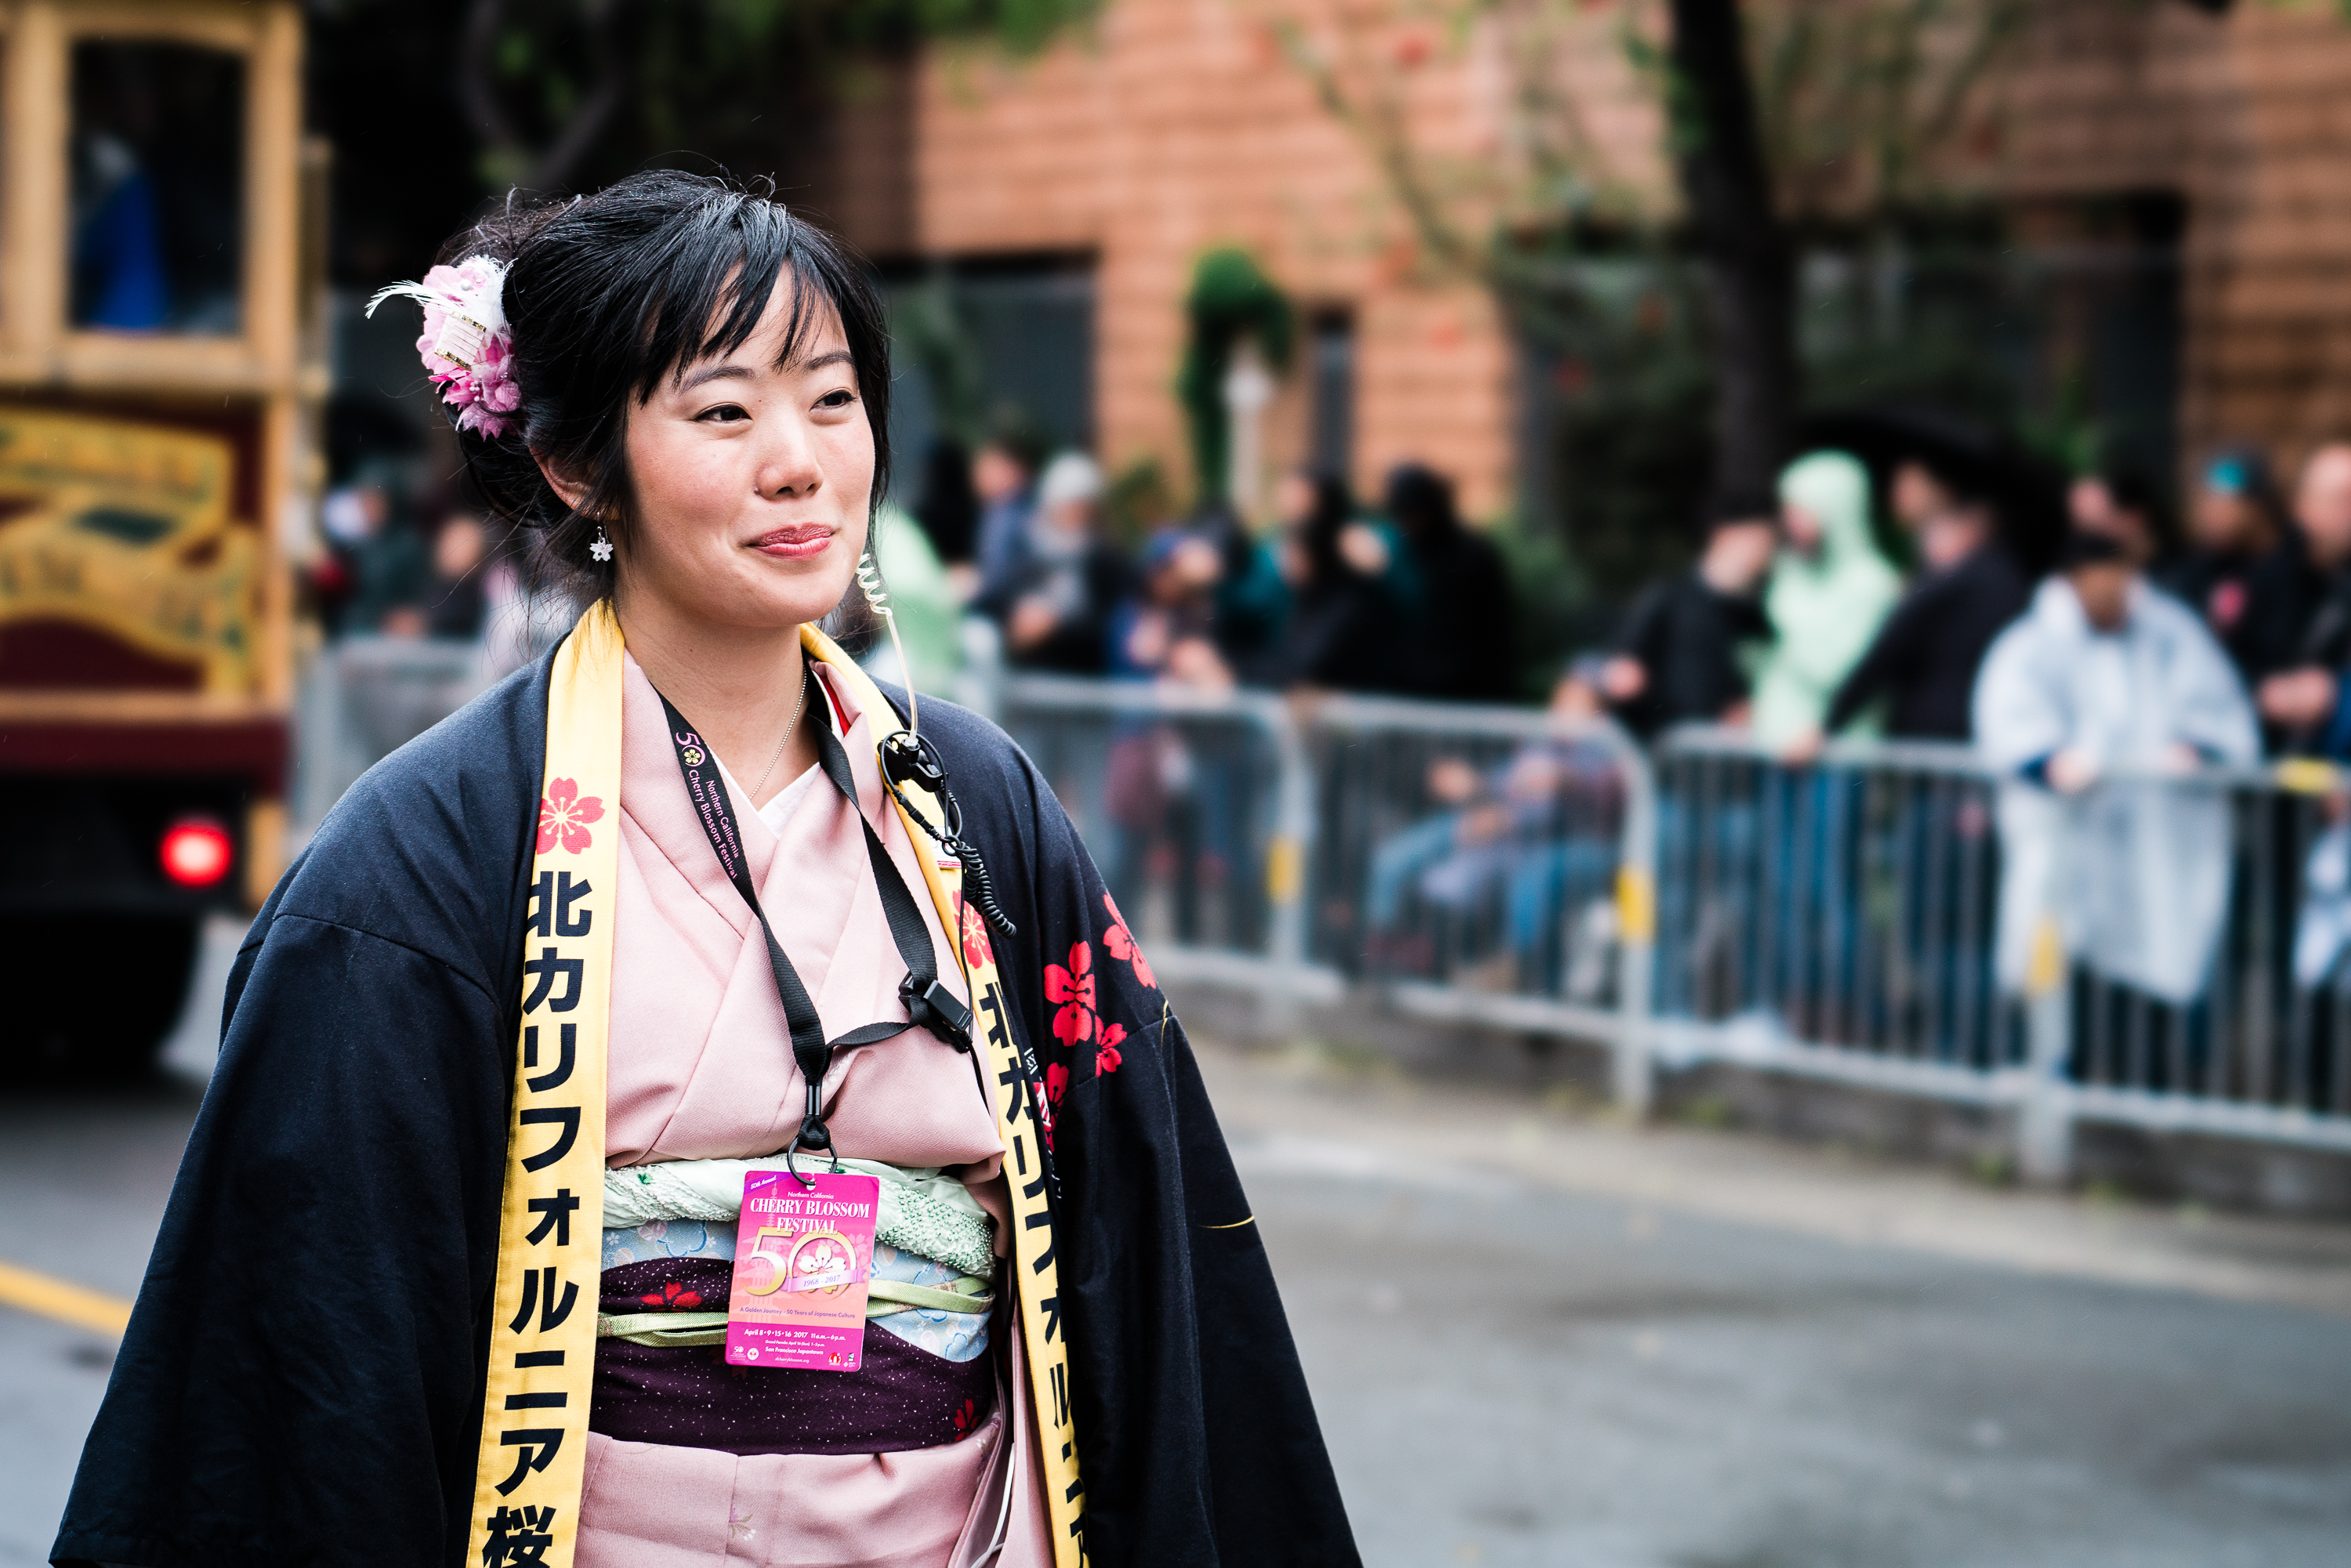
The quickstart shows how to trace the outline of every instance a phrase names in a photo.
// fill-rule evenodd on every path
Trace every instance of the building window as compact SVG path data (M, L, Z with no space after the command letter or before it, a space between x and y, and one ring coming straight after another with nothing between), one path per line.
M1050 256L951 260L883 278L899 372L893 392L891 435L897 468L893 496L902 505L919 508L925 456L943 439L971 446L1007 421L1025 424L1050 447L1090 449L1093 441L1096 277L1092 257Z
M1949 215L1869 243L1814 246L1806 256L1802 305L1808 398L1817 408L1849 408L1905 402L1969 418L1987 429L2021 436L2076 469L2116 465L2164 484L2176 465L2185 204L2173 193L2147 192L2046 199Z
M1353 472L1354 420L1355 342L1353 316L1343 309L1316 312L1310 324L1309 372L1311 379L1311 461L1321 471L1346 477Z

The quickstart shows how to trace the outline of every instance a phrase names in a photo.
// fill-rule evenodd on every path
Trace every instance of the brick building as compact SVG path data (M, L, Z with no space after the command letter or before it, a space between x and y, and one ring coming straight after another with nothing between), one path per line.
M872 256L951 263L987 316L990 299L1061 298L1088 309L1084 419L1050 422L1092 440L1113 471L1149 456L1182 486L1190 472L1173 383L1184 345L1183 300L1196 257L1213 246L1246 247L1300 308L1301 343L1264 431L1269 467L1309 456L1346 466L1367 489L1395 461L1418 457L1458 476L1466 508L1488 516L1509 503L1516 443L1514 352L1483 289L1426 280L1366 156L1281 53L1270 28L1228 0L1112 0L1095 29L1029 63L946 51L921 61L911 80L855 116L873 128L841 139L904 153L904 172L885 172L865 157L866 190L826 184L841 226ZM1430 145L1471 152L1494 131L1475 70L1436 66L1421 84L1411 111ZM995 334L1009 352L1022 352L1017 317ZM1627 126L1627 142L1655 141L1653 126Z
M1245 246L1298 303L1309 329L1266 431L1270 464L1308 455L1343 463L1367 489L1393 462L1418 457L1458 476L1467 510L1489 517L1509 506L1541 435L1530 413L1543 391L1482 290L1430 278L1364 148L1324 110L1261 18L1239 0L1111 0L1094 29L1028 63L948 50L924 58L851 115L824 196L850 236L909 278L943 267L976 304L992 367L1068 437L1091 442L1113 470L1151 456L1179 480L1189 472L1173 383L1183 346L1182 302L1195 257L1215 245ZM2019 65L2003 76L2006 134L1981 191L2017 248L2062 282L2032 325L2036 374L2068 373L2108 426L2137 423L2141 455L2169 465L2220 439L2259 439L2289 463L2314 442L2351 428L2351 31L2330 8L2250 3L2220 16L2185 5L2074 0L2043 10ZM1594 18L1585 96L1592 131L1629 183L1669 205L1655 109L1632 80L1601 16ZM1498 145L1494 78L1472 50L1466 58L1435 58L1412 84L1409 111L1421 146L1469 158Z
M2290 462L2319 441L2351 434L2351 31L2332 8L2249 3L2218 16L2175 4L2145 8L2083 7L2042 27L2017 99L2018 151L2005 177L2012 199L2077 198L2117 192L2163 192L2178 198L2185 220L2178 239L2178 426L2184 455L2221 439L2256 439Z

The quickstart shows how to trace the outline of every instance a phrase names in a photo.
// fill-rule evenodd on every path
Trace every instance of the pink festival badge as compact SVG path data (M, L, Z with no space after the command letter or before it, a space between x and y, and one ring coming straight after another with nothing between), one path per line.
M878 1210L879 1178L857 1174L814 1173L810 1186L783 1170L747 1173L729 1302L724 1360L729 1364L852 1372L860 1366Z

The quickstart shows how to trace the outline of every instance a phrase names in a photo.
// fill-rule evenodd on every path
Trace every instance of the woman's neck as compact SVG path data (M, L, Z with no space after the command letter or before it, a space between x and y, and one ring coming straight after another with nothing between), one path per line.
M744 628L700 622L645 596L615 594L615 612L628 649L658 691L689 720L758 807L817 762L817 747L806 720L810 708L802 700L805 664L799 628ZM797 707L801 716L788 742L778 748Z

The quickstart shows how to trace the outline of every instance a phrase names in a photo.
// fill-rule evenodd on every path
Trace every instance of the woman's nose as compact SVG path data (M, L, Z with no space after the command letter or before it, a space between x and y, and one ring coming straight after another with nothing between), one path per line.
M773 499L807 498L823 485L823 476L815 444L803 421L788 416L768 422L755 484L761 496Z

